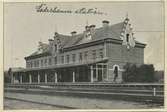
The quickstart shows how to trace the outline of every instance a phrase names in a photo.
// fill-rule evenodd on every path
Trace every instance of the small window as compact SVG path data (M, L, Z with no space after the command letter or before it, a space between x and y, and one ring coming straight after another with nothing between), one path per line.
M37 60L36 63L37 67L39 67L39 60Z
M75 62L76 58L76 54L72 54L72 61Z
M67 63L69 63L70 59L69 55L66 56L67 60Z
M54 60L55 64L57 64L57 57L55 57Z
M61 56L61 62L63 65L64 61L64 56Z
M52 58L49 58L49 60L48 64L51 65L52 65Z
M129 34L126 34L126 41L129 42Z
M103 49L100 49L99 52L99 57L102 58L103 58Z
M47 66L47 57L45 60L45 66Z
M88 56L88 51L86 51L84 55L85 60L87 60Z
M93 60L97 59L96 58L96 50L93 50L92 52Z
M41 59L41 66L43 66L43 59Z
M82 53L79 53L79 61L82 61Z
M55 43L55 52L57 52L57 45Z

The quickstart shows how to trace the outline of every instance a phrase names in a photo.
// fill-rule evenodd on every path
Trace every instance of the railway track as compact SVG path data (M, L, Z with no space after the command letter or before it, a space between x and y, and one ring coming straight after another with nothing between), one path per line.
M13 92L35 94L57 95L59 95L85 97L97 98L108 99L112 99L127 100L140 101L145 102L145 101L149 102L158 103L162 103L164 102L164 98L163 85L161 84L135 84L137 85L131 84L117 84L107 83L109 84L103 83L92 84L86 83L61 83L57 84L14 84L16 85L9 84L5 85L5 91L9 92Z

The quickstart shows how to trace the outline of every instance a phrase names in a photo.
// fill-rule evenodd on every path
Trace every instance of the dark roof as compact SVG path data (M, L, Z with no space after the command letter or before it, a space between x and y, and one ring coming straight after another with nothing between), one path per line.
M103 27L97 28L96 27L95 32L92 36L92 40L86 42L94 41L99 40L100 40L108 38L110 38L118 40L123 40L120 37L122 31L124 26L124 22L121 22L116 24L110 25L106 26L108 27ZM85 43L87 43L82 41L84 38L85 33L84 32L82 33L73 35L73 36L58 34L58 36L61 42L61 44L63 48L67 48L72 46L79 45ZM43 45L45 46L43 51L42 53L38 51L35 52L29 56L27 57L30 57L36 55L43 54L44 52L44 54L49 51L48 47L50 46L46 44ZM141 43L137 41L136 41L137 43L141 44L143 43Z
M93 35L92 36L93 39L90 41L102 40L100 39L111 38L121 40L120 36L121 30L122 32L123 25L124 23L123 22L116 24L112 25L108 25L110 26L103 28L105 27L96 28L95 30L95 34ZM67 38L69 38L69 42L68 40L65 46L64 44L64 47L70 47L74 45L82 44L81 40L84 38L84 33L80 33L82 34L78 34L72 37L71 36Z

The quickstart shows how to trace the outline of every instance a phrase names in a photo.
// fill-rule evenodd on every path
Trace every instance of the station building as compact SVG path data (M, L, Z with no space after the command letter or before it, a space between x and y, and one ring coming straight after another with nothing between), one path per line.
M113 82L122 83L122 72L124 71L123 67L124 67L126 63L131 63L135 64L140 65L144 63L144 49L146 45L135 40L134 34L128 16L122 22L110 25L109 21L106 20L102 21L102 27L98 28L94 25L89 25L85 26L85 30L81 33L77 34L77 31L72 31L70 35L65 35L55 32L53 38L48 39L48 44L41 42L39 44L37 51L26 57L25 58L26 64L26 68L17 71L11 72L12 74L11 82L14 83L47 83L70 82L74 82L72 83L79 82Z

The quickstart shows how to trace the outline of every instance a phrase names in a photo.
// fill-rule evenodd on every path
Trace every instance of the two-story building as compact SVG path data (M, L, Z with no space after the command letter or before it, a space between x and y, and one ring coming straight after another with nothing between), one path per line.
M110 25L109 21L106 20L102 21L102 27L98 28L94 25L85 26L85 31L79 34L75 31L71 32L71 35L65 35L55 32L53 39L49 39L48 45L39 41L39 46L38 50L25 58L26 62L26 68L21 71L15 72L14 71L12 80L18 80L19 83L46 83L69 82L122 82L122 73L124 70L123 68L126 63L131 63L139 65L144 63L144 52L145 44L139 42L135 40L133 31L130 23L129 18L126 17L124 21L116 24Z

